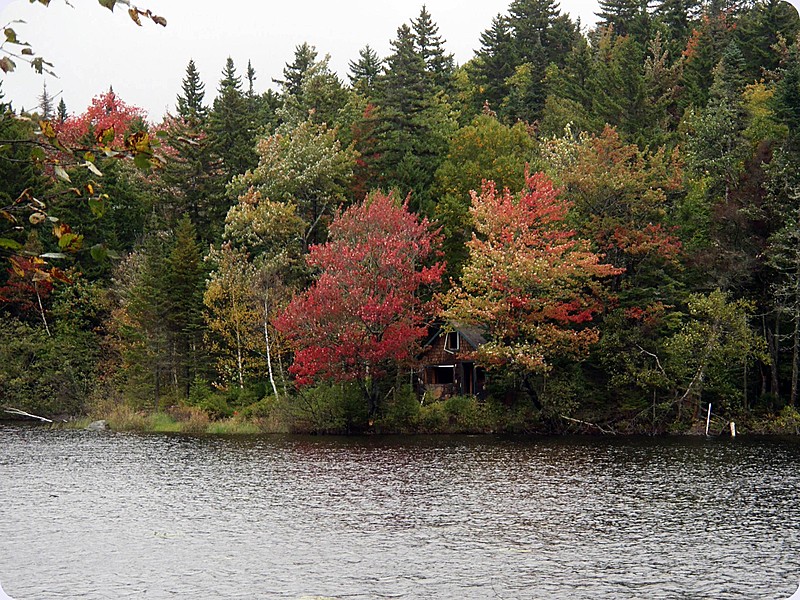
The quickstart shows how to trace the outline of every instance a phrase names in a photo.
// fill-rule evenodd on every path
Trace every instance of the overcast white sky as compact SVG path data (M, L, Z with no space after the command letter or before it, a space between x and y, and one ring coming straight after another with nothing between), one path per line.
M62 0L54 0L49 8L23 0L0 0L0 26L21 18L27 23L13 25L20 39L30 43L37 54L54 63L59 78L37 76L28 65L18 63L17 71L3 76L2 90L18 109L36 107L44 80L51 95L61 93L71 114L84 111L92 97L112 87L124 101L146 109L151 120L158 121L167 110L173 110L189 58L193 58L206 85L206 103L213 99L225 60L230 54L243 77L248 58L257 72L256 89L260 92L272 87L271 78L280 78L284 64L292 59L295 46L305 41L315 45L321 56L331 54L331 66L346 81L349 61L357 58L358 50L368 43L382 56L389 54L389 41L395 37L398 26L417 16L424 1L327 0L292 0L277 2L270 0L137 0L139 8L147 8L169 20L166 29L147 21L140 29L130 19L125 10L118 8L113 14L93 0L71 0L72 9ZM427 6L458 63L462 64L472 57L482 31L488 28L494 15L506 12L510 0L425 0ZM593 24L597 1L561 0L561 10L581 19L584 25Z
M59 78L37 76L27 64L19 64L16 72L1 76L6 100L12 100L16 108L34 108L45 80L51 95L62 95L71 113L83 112L92 98L112 86L124 101L146 109L151 120L158 121L167 110L172 111L189 58L193 58L206 85L206 103L212 102L226 57L231 55L242 77L249 58L257 74L256 89L260 92L272 87L271 78L280 78L284 64L292 59L295 46L305 41L315 45L321 56L331 54L331 66L346 81L349 61L357 58L358 50L368 43L383 57L388 54L398 26L417 16L424 1L336 0L132 0L142 8L147 8L169 20L166 29L149 22L138 28L120 7L113 14L93 0L71 0L72 9L62 0L54 0L48 8L28 0L0 0L0 26L21 18L27 23L13 25L20 39L31 43L37 54L54 63ZM479 45L479 34L489 26L494 15L507 12L509 0L424 0L457 62L463 65ZM581 19L584 26L594 25L597 0L561 0L561 10ZM797 7L800 0L789 0Z

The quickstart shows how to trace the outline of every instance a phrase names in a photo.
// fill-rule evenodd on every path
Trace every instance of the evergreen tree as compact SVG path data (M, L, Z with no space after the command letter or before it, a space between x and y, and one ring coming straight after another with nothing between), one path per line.
M598 18L598 26L602 28L611 27L616 35L622 36L631 35L642 46L646 45L649 38L650 19L649 10L650 0L598 0L599 12L595 14Z
M177 112L184 120L200 123L204 122L207 112L207 107L203 105L204 91L204 85L196 68L194 61L190 59L186 69L186 75L182 82L182 90L183 94L177 97Z
M63 124L69 116L68 114L67 107L62 97L57 107L57 119L59 123Z
M52 96L48 92L46 82L44 82L42 93L38 98L39 104L38 103L40 117L45 120L50 120L55 117L55 113Z
M515 72L516 60L512 34L508 19L499 14L493 18L491 27L483 32L480 37L481 48L475 52L475 59L468 64L467 68L471 77L478 87L476 98L479 107L487 103L492 109L497 110L509 92L508 80Z
M310 118L316 123L325 123L332 126L338 124L339 116L348 99L348 93L339 77L329 69L330 56L326 55L322 60L313 63L303 74L301 83L296 93L284 95L282 109L279 115L283 123L296 124Z
M438 32L438 25L433 22L432 18L424 3L418 18L412 21L412 28L416 51L424 63L425 70L432 79L437 89L447 91L451 88L454 69L454 63L453 54L445 54L444 42Z
M614 36L610 28L605 31L598 45L595 67L592 74L590 88L592 92L592 112L599 121L616 127L626 133L636 133L643 124L644 81L642 70L644 59L641 47L629 36Z
M723 12L712 12L708 8L702 18L694 28L683 52L682 86L684 90L683 99L685 106L705 107L709 97L709 84L713 79L713 72L721 57L724 50L732 39L735 26L731 15Z
M284 95L294 95L299 93L305 73L310 69L317 59L317 52L315 47L305 42L295 47L294 62L285 64L283 71L284 80L272 80L281 86Z
M561 68L570 50L580 36L578 29L566 14L561 16L558 3L553 0L514 0L509 7L509 23L513 34L516 59L516 70L510 92L505 105L508 118L534 121L541 116L547 94L545 77L549 64L555 64Z
M245 98L241 90L241 78L237 76L233 60L229 57L226 64L209 119L208 129L214 151L223 159L225 175L229 179L257 165L257 159L254 148L254 131Z
M794 41L800 31L800 19L796 8L784 0L760 0L753 3L752 7L745 11L738 20L735 37L742 51L747 67L748 78L758 79L768 73L778 69L781 56L774 50L780 39Z
M433 181L433 174L446 153L449 136L455 129L455 123L450 114L450 109L426 68L425 62L416 45L416 39L410 27L404 24L398 30L396 39L391 42L394 52L386 60L385 71L378 83L377 100L380 110L376 134L378 139L379 169L384 176L383 184L389 187L398 186L402 195L414 190L412 198L415 208L426 201L428 189Z
M376 81L381 72L382 65L382 61L374 50L368 45L359 50L359 59L356 61L350 61L349 66L350 72L348 76L350 81L351 86L364 96L368 97L372 95Z
M190 385L203 370L204 365L203 338L203 296L205 284L205 273L203 257L194 226L188 216L184 215L178 222L174 232L174 243L165 263L168 274L167 284L170 288L167 303L168 324L171 331L173 360L173 380L179 394L184 398L188 397Z
M671 52L676 56L684 49L691 33L693 22L700 16L701 4L699 0L661 0L654 10L654 20L660 25L668 43Z
M166 125L166 143L173 151L172 160L168 160L161 173L161 181L164 187L159 196L159 205L166 222L175 226L182 216L188 216L199 230L199 236L206 245L221 240L225 215L229 206L225 198L225 186L226 182L223 161L215 151L210 137L197 127L196 123L181 119L170 119Z
M247 68L246 72L246 76L248 83L248 89L246 94L249 98L253 98L255 96L254 87L254 83L257 77L254 68L253 68L250 60L248 60Z

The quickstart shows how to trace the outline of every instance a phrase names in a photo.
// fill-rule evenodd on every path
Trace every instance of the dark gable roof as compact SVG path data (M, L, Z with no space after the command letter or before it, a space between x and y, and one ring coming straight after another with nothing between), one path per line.
M458 323L452 323L446 324L440 323L435 326L435 331L423 346L423 348L431 346L436 339L445 331L455 331L476 351L479 347L487 342L480 329L474 326L463 325Z

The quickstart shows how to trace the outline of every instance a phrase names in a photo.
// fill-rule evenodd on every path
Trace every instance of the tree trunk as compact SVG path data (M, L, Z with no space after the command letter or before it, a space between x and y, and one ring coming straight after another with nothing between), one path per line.
M795 294L793 311L794 315L793 347L792 360L792 373L790 399L789 403L792 407L796 406L798 390L798 369L800 366L800 314L797 313L800 308L800 272L795 275Z
M279 395L274 377L271 356L270 341L268 329L268 306L266 296L264 302L264 317L263 321L266 350L266 355L269 378L275 397L278 399Z
M776 400L780 397L779 378L778 376L780 336L780 309L776 313L774 330L771 334L769 342L771 357L771 392Z

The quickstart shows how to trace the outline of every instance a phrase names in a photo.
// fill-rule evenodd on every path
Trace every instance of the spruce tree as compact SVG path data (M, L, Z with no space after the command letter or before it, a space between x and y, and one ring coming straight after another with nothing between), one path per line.
M248 83L247 97L252 98L255 96L254 90L254 83L257 77L254 68L253 68L250 60L248 60L247 68L246 72L246 76Z
M203 105L204 93L204 85L196 68L194 61L190 59L186 71L186 75L182 82L182 95L177 96L177 113L184 119L199 123L203 123L207 115L207 107Z
M558 3L553 0L513 0L509 8L509 22L513 36L516 61L516 70L509 96L505 104L508 118L532 121L539 118L542 112L547 94L545 77L548 66L553 63L561 68L569 51L578 40L580 34L576 26L567 15L561 15Z
M614 34L621 36L630 35L642 46L646 45L649 38L649 8L650 0L598 0L599 10L596 14L599 28L612 27Z
M423 4L418 18L412 21L413 35L417 52L424 62L426 71L439 89L449 91L451 86L454 67L453 55L445 53L444 42L438 32L438 25L433 22L431 15Z
M381 72L382 62L374 49L367 45L359 51L359 56L358 60L349 62L349 66L350 72L348 76L350 81L351 86L363 95L369 97L374 90L375 83Z
M203 341L203 295L205 284L205 273L203 257L194 226L188 216L184 215L178 222L174 231L174 242L166 261L168 276L166 283L169 287L167 306L167 320L173 342L173 380L180 396L187 398L191 384L203 369L204 362Z
M746 61L748 77L759 79L779 68L781 56L774 49L781 39L791 42L795 40L800 32L800 20L797 9L784 0L762 0L757 2L739 17L735 33L735 37Z
M43 89L41 94L38 98L39 103L38 105L40 117L45 120L52 120L55 116L55 112L53 104L53 99L47 90L46 82L43 82Z
M394 52L386 60L385 72L379 80L377 88L377 103L380 108L379 121L376 130L380 169L384 178L383 184L389 187L398 187L403 195L413 190L412 201L414 208L428 202L428 193L436 169L446 153L448 140L456 126L441 88L437 85L432 72L428 71L414 33L409 26L404 24L397 30L397 38L391 42Z
M234 176L242 173L258 164L254 146L254 132L242 89L241 78L237 76L233 61L229 56L218 89L218 95L215 99L208 121L208 129L214 151L221 157L224 163L224 171L228 180Z
M63 124L69 116L68 114L67 107L62 97L58 103L57 112L57 118L58 122Z
M467 68L473 80L478 85L478 93L476 99L479 105L478 109L486 103L495 111L499 108L503 100L509 92L508 80L515 72L516 60L512 34L508 19L499 14L493 18L491 27L483 32L480 37L481 46L476 52L475 59L468 64Z
M305 42L295 47L294 62L286 64L283 70L284 80L272 80L281 86L284 95L294 95L299 93L305 73L315 64L317 57L317 52L315 47Z

